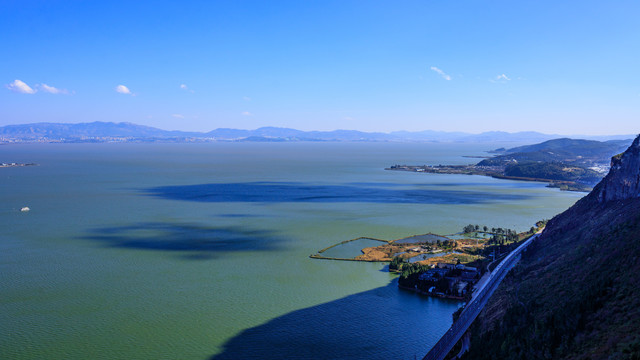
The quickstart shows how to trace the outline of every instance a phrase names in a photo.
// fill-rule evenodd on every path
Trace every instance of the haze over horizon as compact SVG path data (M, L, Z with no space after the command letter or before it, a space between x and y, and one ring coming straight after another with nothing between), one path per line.
M597 140L604 141L609 140L632 139L638 134L606 134L590 135L577 133L569 134L553 134L530 130L511 132L499 130L492 130L476 133L461 131L440 131L427 129L415 131L398 130L374 132L368 132L355 129L305 130L283 127L265 126L251 129L235 128L218 128L202 131L185 131L178 129L169 129L137 124L129 122L99 122L61 123L41 122L39 123L15 124L0 126L0 141L3 136L27 139L40 137L44 138L96 136L101 137L138 137L142 138L188 136L217 136L221 135L231 138L243 138L248 137L294 139L298 136L302 136L301 141L318 139L331 134L336 134L335 140L346 140L350 139L358 141L366 140L425 141L476 141L480 139L484 141L514 141L519 142L526 138L531 143L540 142L557 138L568 138ZM153 136L144 131L153 131ZM112 133L119 130L119 135Z
M206 132L218 128L253 129L269 126L322 131L353 129L369 132L416 131L458 131L476 134L488 131L531 131L562 135L638 134L637 120L640 114L640 71L637 66L640 50L640 24L636 20L640 5L632 1L563 3L544 1L474 3L470 1L440 3L412 1L402 3L341 1L264 3L253 1L221 2L153 3L114 1L106 3L31 1L6 1L0 4L0 44L6 53L0 60L0 126L42 122L129 122L163 129Z

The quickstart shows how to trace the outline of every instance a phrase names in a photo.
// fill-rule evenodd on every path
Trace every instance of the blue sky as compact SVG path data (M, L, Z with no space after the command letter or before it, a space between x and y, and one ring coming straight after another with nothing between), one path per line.
M126 121L168 129L207 131L221 127L251 129L263 126L278 126L309 130L355 129L364 131L431 130L478 132L494 130L515 131L533 130L560 134L627 134L640 132L640 1L301 1L191 1L187 2L137 1L59 1L1 0L0 11L0 125L42 122Z

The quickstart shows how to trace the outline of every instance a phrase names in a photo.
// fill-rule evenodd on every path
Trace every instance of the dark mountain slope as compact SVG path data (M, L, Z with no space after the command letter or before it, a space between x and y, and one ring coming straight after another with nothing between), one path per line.
M631 140L612 140L603 142L592 140L562 138L546 141L538 144L522 146L501 151L504 155L499 155L492 158L481 161L478 165L485 166L490 166L503 165L516 162L518 163L531 162L556 162L582 166L586 167L590 166L607 164L609 159L614 155L624 151Z
M614 157L610 173L591 192L568 210L552 219L539 239L528 249L519 265L509 274L471 329L471 348L463 359L640 359L640 136L623 155Z
M612 140L600 142L601 141L579 139L561 138L547 141L538 144L522 146L506 150L507 153L532 152L540 151L544 150L549 151L559 151L567 153L566 154L599 157L609 153L614 153L622 151L628 144L628 140Z

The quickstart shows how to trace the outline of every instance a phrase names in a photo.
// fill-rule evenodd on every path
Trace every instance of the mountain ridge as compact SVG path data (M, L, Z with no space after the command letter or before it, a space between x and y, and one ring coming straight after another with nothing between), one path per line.
M535 162L553 162L577 165L584 167L601 166L606 166L608 169L608 163L612 156L625 150L629 145L630 139L601 141L580 139L559 138L545 141L539 144L527 145L506 149L501 149L493 150L492 153L497 153L501 154L482 161L477 164L480 166L485 166L506 165L514 163Z
M613 157L611 163L611 171L594 190L599 202L603 203L608 201L632 199L640 197L640 173L636 170L640 168L640 135L625 152Z
M407 131L395 131L387 133L379 132L365 132L356 130L308 131L279 127L262 127L254 130L223 128L218 128L208 132L194 132L174 130L164 130L149 126L125 122L116 123L95 121L87 123L56 123L46 122L0 126L0 139L24 141L44 140L57 141L67 140L80 141L90 138L94 141L98 138L127 138L184 141L186 139L194 139L202 141L257 141L267 141L276 138L282 141L394 141L427 142L526 142L533 143L553 139L561 136L528 131L511 133L499 131L491 131L478 134L426 130L413 132ZM604 139L618 139L629 138L629 135L612 135L610 136L578 136L583 138Z

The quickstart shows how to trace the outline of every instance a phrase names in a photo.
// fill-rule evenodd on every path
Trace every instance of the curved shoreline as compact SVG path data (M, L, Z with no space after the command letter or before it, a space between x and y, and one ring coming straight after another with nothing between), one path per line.
M393 256L379 256L385 253L371 256L369 251L364 251L368 249L377 249L379 246L368 246L360 250L362 254L352 257L341 257L327 256L321 255L326 251L341 245L360 240L366 240L377 241L383 243L381 246L390 245L394 245L408 247L415 247L420 244L435 243L440 240L456 242L462 240L455 240L449 237L457 234L445 235L441 235L429 232L424 234L415 234L392 240L387 240L363 236L333 244L320 250L315 254L309 255L309 258L327 260L349 261L372 262L388 262L392 260ZM433 259L438 259L443 258L451 254L445 248L434 251L418 252L412 256L431 255ZM415 240L416 241L402 242L409 240ZM403 251L406 249L398 249ZM441 257L437 255L441 253ZM448 250L454 250L453 248Z

